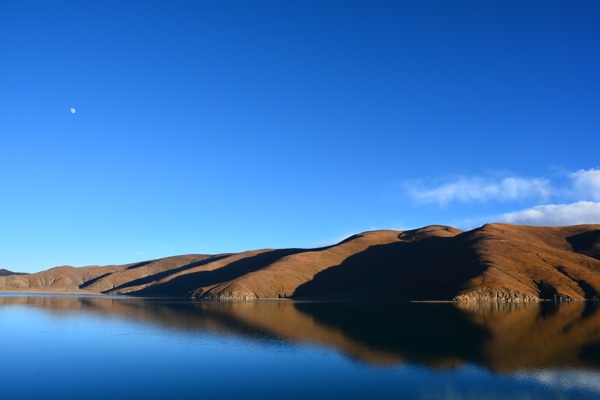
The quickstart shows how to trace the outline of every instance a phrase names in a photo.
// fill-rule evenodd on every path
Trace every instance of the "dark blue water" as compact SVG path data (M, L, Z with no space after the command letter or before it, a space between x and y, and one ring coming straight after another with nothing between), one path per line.
M462 310L451 304L333 303L257 302L245 303L201 303L182 300L0 295L0 392L3 399L55 398L60 399L189 399L193 398L298 399L314 398L353 399L377 398L390 399L600 399L600 314L594 303L571 303L558 307L538 304L527 307L472 307Z

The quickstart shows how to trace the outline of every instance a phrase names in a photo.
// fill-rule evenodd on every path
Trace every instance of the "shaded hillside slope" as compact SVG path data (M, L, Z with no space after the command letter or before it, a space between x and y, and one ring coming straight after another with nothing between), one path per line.
M244 300L278 298L311 299L357 299L366 298L420 300L451 300L534 301L540 299L590 299L600 297L600 225L583 225L567 227L532 227L503 224L490 224L467 232L444 226L433 226L407 231L380 230L361 233L332 246L315 249L269 249L218 255L184 255L120 266L90 267L59 267L29 275L0 277L0 290L55 292L77 292L150 296L180 296L214 300Z
M398 297L420 300L450 299L462 301L476 300L481 301L534 301L540 299L562 300L575 299L591 299L600 297L600 262L598 249L600 245L600 225L584 225L565 227L537 227L502 224L487 224L480 228L457 235L445 241L445 245L434 252L424 254L423 258L401 270L395 280L379 292L380 297Z
M484 267L484 272L464 284L459 299L475 299L486 300L491 293L493 300L496 293L502 297L529 299L563 299L600 298L600 225L583 225L567 227L527 227L504 224L484 225L486 226L471 232L469 240L474 241L474 251L478 256L477 263Z

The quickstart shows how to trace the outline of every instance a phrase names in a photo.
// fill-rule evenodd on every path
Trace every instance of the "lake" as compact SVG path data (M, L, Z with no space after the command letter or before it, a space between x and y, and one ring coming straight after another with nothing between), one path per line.
M302 302L280 301L217 303L176 299L0 294L0 335L1 343L0 384L3 399L190 399L194 398L295 399L319 398L340 399L600 399L600 304L593 302L518 304L482 304L358 302Z

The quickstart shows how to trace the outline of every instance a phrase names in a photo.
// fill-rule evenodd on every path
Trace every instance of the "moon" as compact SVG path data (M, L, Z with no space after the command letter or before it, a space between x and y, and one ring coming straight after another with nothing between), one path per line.
M72 107L70 109L71 114L75 114L76 113L76 109Z

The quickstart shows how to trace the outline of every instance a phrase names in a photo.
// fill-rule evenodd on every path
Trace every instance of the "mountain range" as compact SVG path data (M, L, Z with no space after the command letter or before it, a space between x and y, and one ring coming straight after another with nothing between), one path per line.
M582 225L562 227L539 227L504 224L488 224L466 232L452 227L436 225L405 231L381 230L364 232L350 237L335 245L313 249L266 249L214 255L196 254L175 256L123 265L77 267L63 266L32 274L0 276L0 291L187 297L209 300L301 299L373 299L526 302L544 300L564 301L600 298L600 225Z

